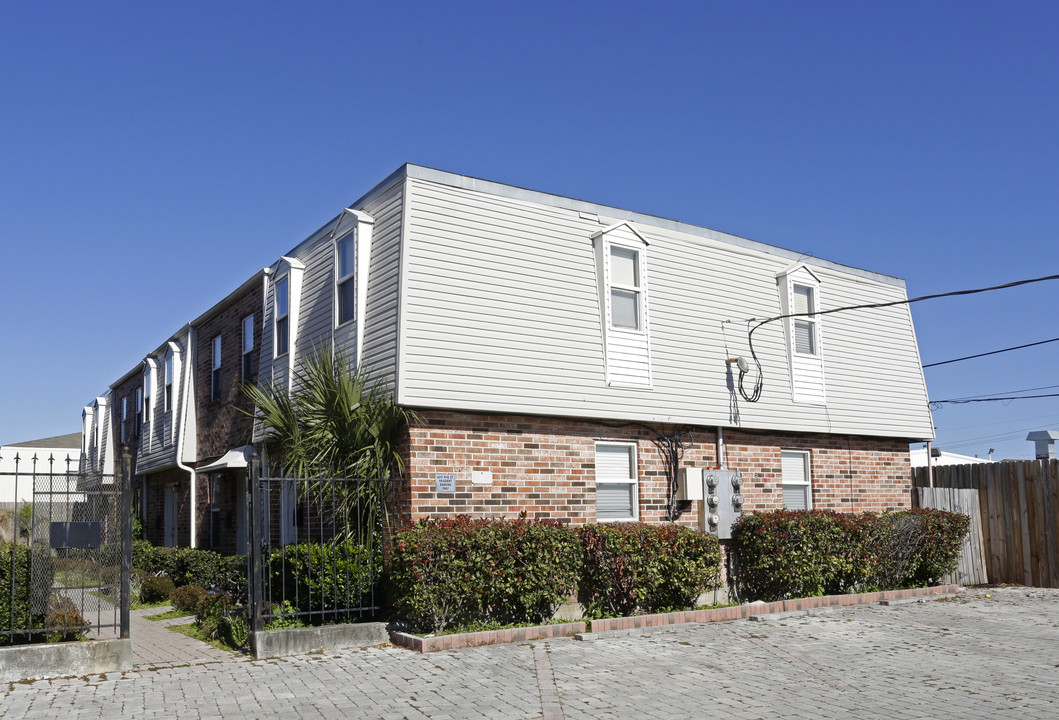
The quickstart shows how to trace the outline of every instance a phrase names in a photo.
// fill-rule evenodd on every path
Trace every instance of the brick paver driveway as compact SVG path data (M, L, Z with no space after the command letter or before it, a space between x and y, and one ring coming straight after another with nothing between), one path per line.
M1059 717L1059 591L1023 588L968 590L952 600L824 610L752 621L686 626L585 642L558 640L420 655L390 647L269 661L236 658L108 676L13 684L0 690L0 716L12 718L195 717L251 717L364 718L562 717L893 718Z

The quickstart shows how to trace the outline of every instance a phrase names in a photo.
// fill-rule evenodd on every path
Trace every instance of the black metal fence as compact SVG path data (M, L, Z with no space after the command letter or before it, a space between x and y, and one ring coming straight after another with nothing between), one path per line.
M250 629L259 632L268 626L302 624L309 625L351 621L371 616L378 609L376 591L381 569L385 510L394 486L393 481L333 478L260 478L260 464L256 458L250 463L247 487L247 505L249 516L248 590Z
M128 457L123 458L119 474L82 474L68 463L35 456L25 458L15 455L13 471L0 473L0 496L7 500L0 509L0 646L107 636L129 637L129 613L131 554L130 478Z

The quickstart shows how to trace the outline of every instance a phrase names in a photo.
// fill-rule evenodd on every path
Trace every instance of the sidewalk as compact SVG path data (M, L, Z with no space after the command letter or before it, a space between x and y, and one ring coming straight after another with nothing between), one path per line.
M187 624L194 621L193 616L164 621L147 621L146 616L161 614L173 608L164 606L130 611L130 631L133 647L134 668L138 670L144 669L245 659L243 656L216 648L208 644L168 629L169 625Z

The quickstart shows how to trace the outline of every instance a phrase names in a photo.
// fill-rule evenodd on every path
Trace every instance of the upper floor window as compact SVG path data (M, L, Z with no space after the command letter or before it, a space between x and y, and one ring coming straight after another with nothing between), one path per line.
M144 415L144 396L143 387L136 388L135 405L135 429L138 434L142 424Z
M790 379L792 400L797 403L826 405L826 395L821 318L821 278L802 262L778 272L777 277L781 312L785 317L783 322Z
M153 378L153 368L149 366L145 369L143 384L143 419L145 423L150 423L151 419L151 405Z
M172 408L173 366L174 368L172 351L166 354L164 361L164 403L163 412L169 412Z
M818 354L816 303L816 293L813 287L795 283L793 287L793 312L803 317L794 317L794 351L801 354L814 355Z
M124 443L127 439L128 404L128 397L123 397L121 401L121 411L120 434L120 442Z
M355 233L351 232L337 242L336 251L336 281L337 323L340 325L355 318L357 301L354 282L355 268Z
M220 334L213 338L212 347L211 389L211 400L216 400L220 397L221 391L221 372L222 350L222 338Z
M288 352L289 348L289 277L284 277L276 281L274 292L275 322L275 355L279 356Z
M640 272L641 253L637 250L612 244L610 250L610 277L611 327L638 330L642 328L641 308L642 306Z
M242 377L244 381L254 378L255 373L253 352L255 347L254 328L254 316L251 315L244 318L242 322Z

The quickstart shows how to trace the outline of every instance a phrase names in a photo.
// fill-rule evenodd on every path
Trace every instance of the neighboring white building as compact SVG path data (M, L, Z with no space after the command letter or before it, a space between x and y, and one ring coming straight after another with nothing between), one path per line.
M69 434L0 446L0 504L32 501L34 474L78 472L82 445L82 434L78 432Z
M933 466L947 465L958 465L995 462L995 461L972 456L961 455L954 453L941 451L935 448L932 463ZM911 466L914 468L927 466L927 451L924 446L923 448L913 449L910 452Z

